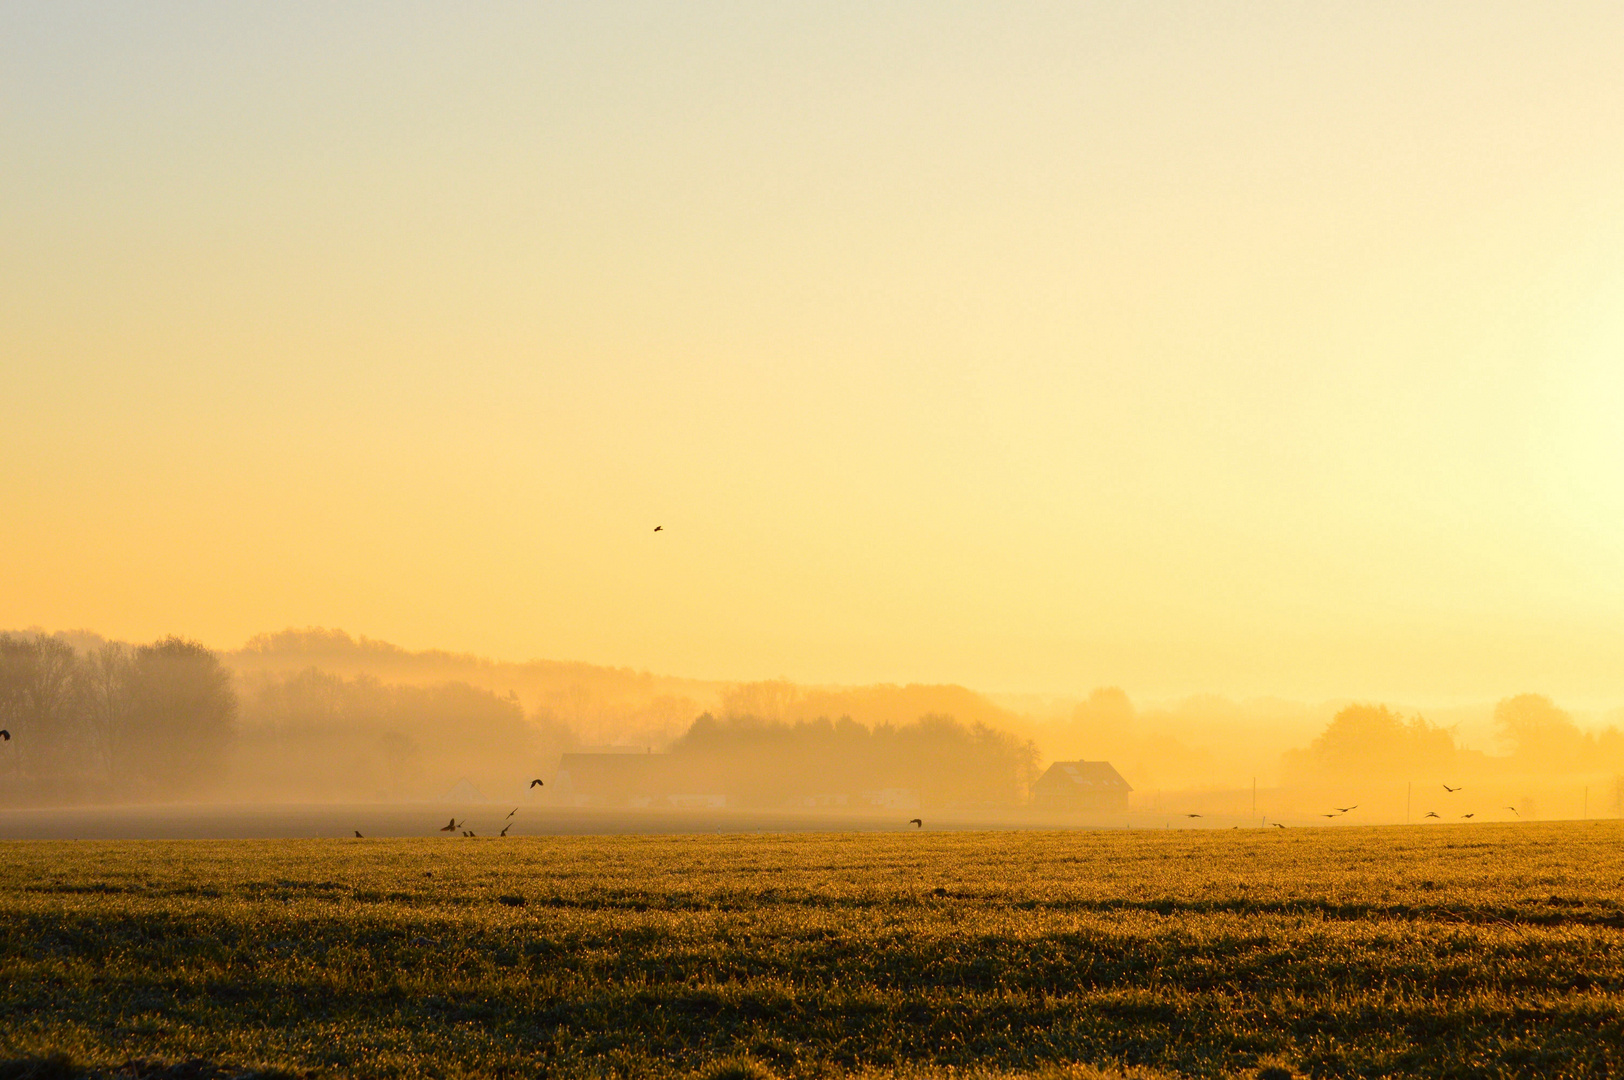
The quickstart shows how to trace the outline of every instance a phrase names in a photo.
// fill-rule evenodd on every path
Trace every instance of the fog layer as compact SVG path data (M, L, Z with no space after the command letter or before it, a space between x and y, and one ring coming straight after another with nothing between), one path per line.
M0 744L0 802L13 807L198 801L527 803L564 807L793 809L868 812L1036 811L1035 782L1054 761L1108 761L1132 789L1126 812L1144 817L1311 818L1358 820L1515 818L1624 812L1624 739L1613 716L1575 717L1546 696L1528 692L1438 720L1391 703L1251 701L1206 697L1140 705L1119 688L1099 688L1080 700L993 699L960 686L807 687L784 681L732 684L675 678L579 663L506 663L442 652L411 652L337 631L262 634L238 652L219 653L178 636L140 645L36 630L0 634L0 724L12 737Z

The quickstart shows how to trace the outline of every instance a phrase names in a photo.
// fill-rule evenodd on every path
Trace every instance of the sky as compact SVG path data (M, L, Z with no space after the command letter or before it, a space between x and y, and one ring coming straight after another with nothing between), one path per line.
M960 683L995 691L1266 694L1450 702L1537 690L1575 704L1624 703L1624 12L1614 3L614 3L11 3L0 22L0 627L88 628L137 641L177 632L222 648L285 626L336 626L406 646L605 663L707 678Z

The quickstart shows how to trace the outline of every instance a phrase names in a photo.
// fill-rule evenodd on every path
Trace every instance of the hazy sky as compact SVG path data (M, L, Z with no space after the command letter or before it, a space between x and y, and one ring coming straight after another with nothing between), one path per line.
M0 626L86 627L132 639L179 631L225 648L264 628L331 625L406 645L601 662L711 677L963 682L985 689L1265 692L1442 700L1538 690L1577 702L1624 699L1624 14L1618 3L1025 3L83 4L7 2L0 23Z

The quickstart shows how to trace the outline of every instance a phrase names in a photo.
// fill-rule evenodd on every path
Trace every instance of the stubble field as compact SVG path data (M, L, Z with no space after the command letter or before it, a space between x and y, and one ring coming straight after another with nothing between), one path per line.
M0 853L0 1076L302 1074L406 1077L775 1075L781 1077L990 1075L1283 1076L1624 1076L1624 825L1610 822L1361 829L389 840L6 841Z

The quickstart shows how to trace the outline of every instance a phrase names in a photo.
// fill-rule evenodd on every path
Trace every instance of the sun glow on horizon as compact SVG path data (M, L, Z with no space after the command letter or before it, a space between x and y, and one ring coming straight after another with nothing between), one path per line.
M0 15L0 260L0 626L84 627L135 640L178 631L227 648L269 627L336 625L415 648L574 659L694 676L826 683L955 682L992 690L1183 692L1482 701L1534 688L1580 701L1624 700L1624 426L1624 211L1622 20L1612 5L1503 3L1298 9L1156 5L887 7L628 3L463 10L369 6L96 9L18 3Z

